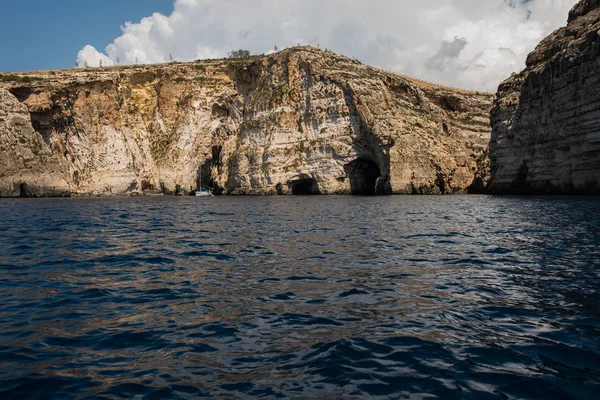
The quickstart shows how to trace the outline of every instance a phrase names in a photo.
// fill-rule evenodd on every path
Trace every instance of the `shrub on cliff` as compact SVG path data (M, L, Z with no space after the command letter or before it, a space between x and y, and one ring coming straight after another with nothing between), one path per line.
M19 82L21 78L15 75L3 75L1 78L2 82Z
M43 79L39 77L35 77L25 76L21 77L13 74L10 74L6 75L2 75L1 77L1 81L4 82L15 82L26 83L43 80Z
M228 57L232 59L244 59L252 57L250 51L242 49L239 50L237 50L231 51L228 55Z

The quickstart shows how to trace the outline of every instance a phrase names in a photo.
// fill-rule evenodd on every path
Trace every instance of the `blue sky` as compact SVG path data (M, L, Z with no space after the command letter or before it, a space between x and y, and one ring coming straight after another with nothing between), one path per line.
M76 56L79 50L89 43L101 50L121 34L120 26L127 21L139 22L143 18L149 16L154 12L160 12L168 15L173 9L173 0L104 0L100 1L72 0L3 0L0 16L0 71L19 71L45 69L69 68L74 66Z

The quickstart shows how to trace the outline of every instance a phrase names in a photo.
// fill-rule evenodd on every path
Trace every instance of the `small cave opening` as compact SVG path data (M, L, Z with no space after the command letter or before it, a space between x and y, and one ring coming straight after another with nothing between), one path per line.
M141 181L141 189L143 192L146 191L153 191L155 190L155 186L151 183L151 181L146 178Z
M27 185L23 183L22 182L19 186L19 197L22 198L27 198L28 196L27 189Z
M214 117L223 119L228 117L230 112L229 111L229 110L225 105L214 104L212 108L212 116Z
M365 196L380 194L378 190L378 180L381 176L381 172L380 169L376 163L372 161L364 159L358 159L346 165L345 169L350 181L352 195L367 195Z
M466 110L463 100L457 97L451 96L443 96L437 99L434 99L434 103L438 103L436 104L443 109L448 112L465 112Z
M296 180L288 182L288 186L291 188L292 195L296 196L319 195L321 194L319 190L318 185L315 179L309 178L305 178L303 179Z
M127 190L127 192L133 192L138 190L138 184L137 180L131 182Z
M444 122L442 125L442 127L444 134L449 135L450 132L448 124Z

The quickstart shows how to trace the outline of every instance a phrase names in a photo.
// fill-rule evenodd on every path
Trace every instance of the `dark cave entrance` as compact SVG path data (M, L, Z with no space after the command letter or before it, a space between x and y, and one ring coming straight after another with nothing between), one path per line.
M199 167L196 173L196 186L193 190L203 190L210 189L213 185L213 181L211 171L213 164L212 159L203 164Z
M20 198L24 198L28 197L27 194L27 188L26 184L23 183L19 185L19 196Z
M377 186L378 180L381 176L381 172L380 169L376 163L372 161L364 159L358 159L346 165L345 170L349 177L351 186L351 193L354 195L367 195L384 194L382 193L378 193Z
M192 195L201 190L210 190L213 195L222 195L224 192L224 188L220 187L215 180L214 174L220 174L222 171L222 146L211 146L212 159L205 159L204 163L201 164L196 171L195 187L190 190Z
M298 196L317 195L321 194L318 188L316 180L311 178L303 179L292 181L288 184L291 190L293 196Z

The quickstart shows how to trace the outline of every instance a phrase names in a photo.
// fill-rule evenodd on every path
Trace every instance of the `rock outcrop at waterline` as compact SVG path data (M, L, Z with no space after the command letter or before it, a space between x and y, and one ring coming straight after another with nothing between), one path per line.
M370 67L347 58L312 48L303 47L249 60L221 60L159 65L60 71L19 75L0 86L0 144L0 195L37 195L63 194L106 195L153 193L187 193L201 183L222 194L361 194L460 193L483 188L487 180L486 151L490 135L489 116L493 96L430 85Z
M491 116L493 130L490 148L492 177L489 189L494 193L600 193L600 0L583 0L572 9L567 26L552 33L528 57L526 70L511 77L501 84Z

